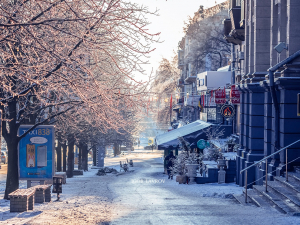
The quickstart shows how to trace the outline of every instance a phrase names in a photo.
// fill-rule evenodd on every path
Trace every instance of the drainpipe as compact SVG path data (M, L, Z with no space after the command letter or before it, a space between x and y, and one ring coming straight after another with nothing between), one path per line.
M232 74L231 79L231 84L235 84L235 66L236 58L234 44L231 44L231 52L232 56L231 69L231 76Z
M269 83L271 94L272 99L275 111L275 125L274 129L275 137L275 146L276 150L278 150L280 146L279 145L279 111L279 107L277 99L277 97L274 84L274 72L271 70L269 70Z
M236 57L234 44L231 44L231 50L232 60L230 68L231 70L231 84L234 85L235 83L235 73ZM236 116L237 115L235 115L232 120L232 132L234 135L235 131L236 117ZM235 107L234 105L235 110L237 109L236 105Z

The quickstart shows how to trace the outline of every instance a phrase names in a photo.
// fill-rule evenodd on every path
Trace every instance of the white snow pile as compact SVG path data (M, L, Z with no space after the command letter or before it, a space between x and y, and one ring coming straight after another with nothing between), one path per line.
M105 167L100 169L99 169L96 175L101 176L103 176L107 174L108 173L116 174L118 173L116 169L107 167Z
M209 194L207 193L202 195L202 197L208 197L221 198L225 198L232 199L235 197L231 194L219 193L213 192L215 193L209 193Z
M239 195L243 193L243 187L240 187L234 183L230 183L220 184L216 183L198 184L189 185L185 184L179 184L176 182L168 181L164 184L169 185L167 184L171 185L173 190L176 191L180 192L182 194L194 193L196 195L194 196L204 197L217 198L228 199L232 199L235 197L232 195Z

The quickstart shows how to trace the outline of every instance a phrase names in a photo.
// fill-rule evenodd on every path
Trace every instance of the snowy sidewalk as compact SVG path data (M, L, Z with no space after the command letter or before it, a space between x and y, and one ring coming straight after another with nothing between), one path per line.
M63 186L63 192L61 196L61 202L54 202L39 204L35 204L34 210L21 213L9 213L9 201L0 200L0 224L97 224L120 224L124 225L159 224L167 225L182 224L231 224L235 225L246 224L300 224L300 218L282 215L275 210L269 211L252 206L240 206L235 200L228 198L232 194L242 192L242 188L232 184L180 185L173 180L168 180L167 176L163 174L162 152L156 151L136 151L129 155L105 159L105 165L119 170L119 161L124 161L128 158L133 160L134 165L133 172L114 174L109 174L105 176L96 176L97 169L93 169L81 176L67 179L67 184ZM52 200L57 199L53 193Z

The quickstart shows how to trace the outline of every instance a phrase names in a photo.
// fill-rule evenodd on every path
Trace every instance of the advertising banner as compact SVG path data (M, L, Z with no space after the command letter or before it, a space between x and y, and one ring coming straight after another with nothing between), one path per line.
M37 127L19 141L19 178L25 180L41 180L52 179L54 172L54 146L55 148L54 139L54 126L46 125L42 125ZM29 125L21 125L18 131L19 136L23 134L33 126Z
M208 108L207 111L207 120L216 120L216 114L217 116L216 109L217 108Z

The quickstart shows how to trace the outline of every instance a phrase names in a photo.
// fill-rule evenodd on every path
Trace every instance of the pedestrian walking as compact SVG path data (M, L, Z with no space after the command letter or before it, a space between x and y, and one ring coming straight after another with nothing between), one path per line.
M171 172L171 167L173 167L175 156L173 155L173 151L171 151L168 156L167 155L165 159L166 163L168 176L168 179L173 179L173 174Z
M153 153L154 146L153 143L151 146L152 150Z

